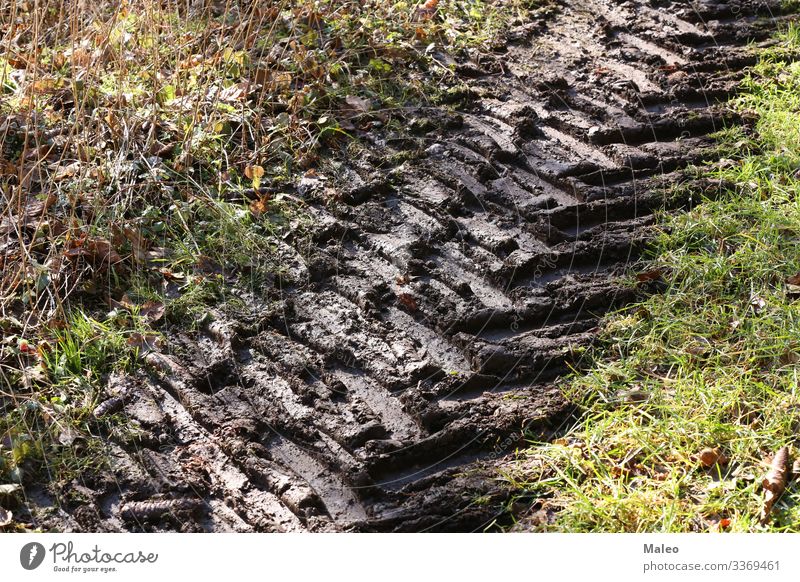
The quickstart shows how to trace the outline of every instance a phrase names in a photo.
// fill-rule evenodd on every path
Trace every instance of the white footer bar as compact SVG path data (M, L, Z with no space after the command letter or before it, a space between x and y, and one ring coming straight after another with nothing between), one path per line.
M616 581L635 580L786 580L800 580L800 538L790 534L739 535L733 534L662 535L514 534L124 534L0 534L0 580L70 580L88 579L116 581L169 580L233 580L284 580L345 579L351 581L372 580L414 582L432 580L450 581L529 580L588 580L607 575Z

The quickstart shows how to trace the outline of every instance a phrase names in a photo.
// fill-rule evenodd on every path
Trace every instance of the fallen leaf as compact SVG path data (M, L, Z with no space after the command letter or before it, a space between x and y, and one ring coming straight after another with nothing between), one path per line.
M147 257L147 251L149 248L149 243L143 236L140 230L132 227L124 227L121 231L123 236L131 243L133 258L138 263L144 263Z
M22 487L18 484L2 484L0 487L0 499L12 496L22 491Z
M64 446L68 446L72 445L78 436L76 432L70 427L65 427L59 434L58 439L59 443Z
M67 258L74 259L78 257L83 257L97 268L106 268L122 262L122 258L113 248L111 244L107 239L101 238L87 238L83 239L77 239L73 241L73 246L65 250L64 254Z
M350 107L356 111L361 113L365 113L371 110L372 106L371 100L351 95L345 97L345 101Z
M252 185L254 189L258 189L260 187L261 179L265 172L262 166L258 165L254 165L252 166L247 166L245 169L245 176L252 181Z
M263 177L264 173L263 167L258 165L251 166L247 166L245 169L245 176L249 179L253 179Z
M425 19L429 19L433 17L436 13L439 2L439 0L427 0L417 9L416 13L418 17Z
M697 459L703 467L708 468L718 465L723 465L727 463L729 459L724 455L718 447L714 448L705 448L698 453Z
M786 292L788 297L793 299L800 298L800 285L788 284L786 286Z
M249 82L244 81L223 89L219 93L219 99L224 102L229 102L242 101L246 97L248 90Z
M416 299L411 295L407 293L401 293L397 295L398 302L404 306L412 312L417 311L418 305Z
M127 341L127 344L132 347L138 349L140 358L150 352L155 351L160 347L162 342L160 336L153 334L142 334L137 332L132 334Z
M756 314L761 312L765 308L767 304L765 300L758 296L753 296L750 301L750 305L752 306L753 310Z
M268 211L268 196L262 196L255 200L250 203L249 208L254 217L258 218L264 214Z
M77 161L72 163L65 166L56 166L56 170L52 178L55 181L61 181L70 178L74 177L80 170L81 166L80 162Z
M165 306L163 303L155 301L148 301L143 304L140 309L140 314L151 322L156 322L164 316L165 312Z
M770 469L766 476L762 481L762 486L764 490L764 500L760 520L762 524L767 522L775 502L780 498L785 489L787 481L789 469L789 452L788 447L784 446L777 451L772 460Z
M646 282L655 281L661 279L663 275L663 271L660 269L655 269L637 274L636 278L638 282Z

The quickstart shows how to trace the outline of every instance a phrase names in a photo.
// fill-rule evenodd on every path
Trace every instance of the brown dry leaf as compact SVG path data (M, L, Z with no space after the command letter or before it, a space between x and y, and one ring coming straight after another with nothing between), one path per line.
M261 183L261 179L265 173L263 167L259 165L252 166L247 166L245 169L245 173L246 177L252 180L252 185L254 189L258 189Z
M109 240L103 238L90 238L86 238L72 241L73 246L65 250L64 254L67 258L74 259L81 256L85 258L96 267L105 268L122 262L122 258L113 248Z
M156 322L164 316L165 312L165 306L163 303L155 301L149 301L141 305L140 314L151 322Z
M800 286L800 273L798 273L794 275L787 278L786 281L787 284L796 286Z
M46 212L56 201L56 196L52 194L43 200L31 197L26 200L25 207L20 216L4 217L0 223L0 234L7 234L11 232L15 232L18 227L27 227L36 224Z
M269 198L267 196L263 196L251 202L249 206L251 212L256 219L268 211L268 202Z
M435 14L438 8L439 0L428 0L418 7L417 11L417 15L424 19L428 19L432 18Z
M789 469L789 450L786 445L776 452L771 463L770 469L766 476L762 482L762 486L765 492L763 505L760 520L762 524L767 522L775 502L779 499L785 489L787 481Z
M137 332L132 334L127 341L128 345L137 349L138 349L140 358L150 352L155 351L161 347L162 341L159 335L151 334L142 334Z
M76 161L72 163L65 166L58 166L52 178L54 182L55 181L61 181L70 178L74 177L80 171L81 165L80 161Z
M0 487L0 500L4 500L8 498L11 498L16 495L22 491L22 487L18 484L2 484ZM4 438L1 444L6 444Z
M349 95L344 99L348 106L357 112L361 113L365 113L371 110L372 106L371 100L351 95Z
M131 243L133 258L138 263L142 263L146 261L147 257L147 251L149 248L149 243L141 234L140 230L130 227L122 227L122 235Z
M652 270L637 274L636 278L638 282L648 282L658 280L662 278L663 272L661 269L654 269Z
M697 459L703 467L708 468L718 465L723 465L727 463L729 459L721 451L719 447L713 448L706 448L700 451L697 456Z
M418 305L416 299L411 295L407 293L401 293L397 295L398 302L404 306L410 311L414 312L418 310Z
M249 83L248 81L244 81L223 89L219 93L219 100L225 102L243 101L247 94Z
M767 304L765 300L758 296L753 296L751 299L750 304L753 309L754 313L758 314L765 308Z

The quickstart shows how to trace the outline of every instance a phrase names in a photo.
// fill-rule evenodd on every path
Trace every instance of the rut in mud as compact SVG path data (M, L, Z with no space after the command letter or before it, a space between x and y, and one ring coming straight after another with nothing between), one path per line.
M313 245L287 239L280 246L286 269L271 288L240 296L261 315L240 320L219 318L204 331L171 338L170 354L149 353L150 373L125 380L124 397L113 400L143 431L134 443L108 442L113 471L82 480L42 521L67 530L102 531L471 531L486 528L505 511L509 493L493 477L492 462L524 443L525 435L549 439L570 416L570 407L551 382L575 362L576 349L591 342L600 314L635 298L618 278L646 242L654 209L687 202L664 194L687 178L680 170L714 155L708 134L735 120L716 104L730 96L754 57L748 41L765 42L775 29L779 2L696 2L581 0L564 2L551 18L510 32L504 51L455 66L469 88L457 95L458 113L423 108L412 125L418 141L375 135L371 155L344 168L350 183L336 209L312 202ZM691 187L696 192L715 186L699 181ZM304 196L315 200L313 182Z

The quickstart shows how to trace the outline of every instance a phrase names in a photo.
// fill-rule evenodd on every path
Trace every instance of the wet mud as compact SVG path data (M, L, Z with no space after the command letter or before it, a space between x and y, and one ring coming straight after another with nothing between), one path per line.
M783 19L778 2L697 2L582 0L563 2L551 17L510 31L506 43L474 60L455 63L467 89L451 95L457 107L429 107L407 113L412 137L373 132L368 154L341 167L346 179L334 205L313 179L302 191L313 219L310 239L288 238L276 245L285 267L271 286L233 293L251 309L240 318L218 314L206 328L169 337L169 351L147 354L147 368L134 377L110 379L105 412L122 411L137 429L131 439L109 438L110 471L82 477L63 500L41 499L43 525L76 531L483 531L514 519L507 489L496 477L495 464L531 439L549 440L570 421L573 410L554 385L593 340L602 314L635 299L637 291L619 279L652 235L653 211L690 205L689 191L711 193L719 186L682 171L716 155L709 134L739 120L719 103L732 95L755 55L748 43L765 44Z

